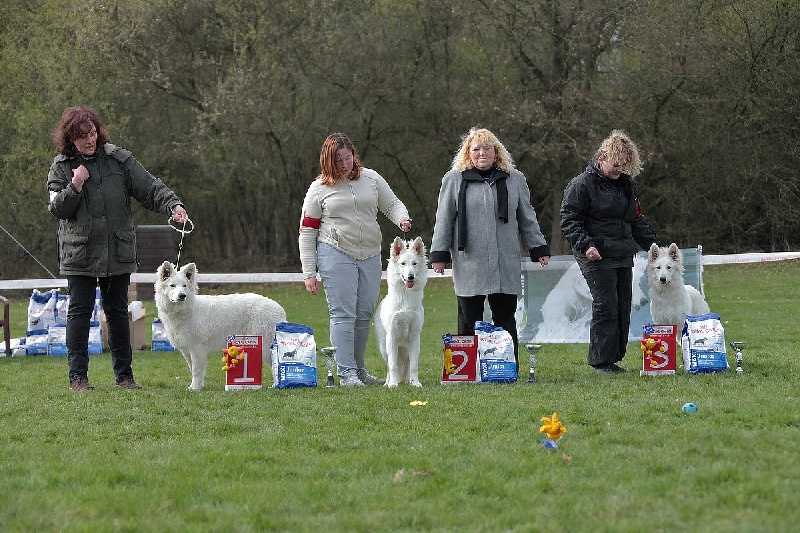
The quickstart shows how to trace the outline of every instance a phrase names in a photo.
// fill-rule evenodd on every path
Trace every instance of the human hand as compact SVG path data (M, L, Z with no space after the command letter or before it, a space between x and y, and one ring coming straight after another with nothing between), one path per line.
M431 262L431 267L436 273L441 274L443 275L446 264L447 263L441 262L433 262L432 264Z
M399 225L400 229L404 232L408 232L411 231L412 225L412 220L409 218L402 218Z
M183 206L179 204L172 208L172 219L177 222L185 222L189 219L188 215Z
M549 262L550 256L543 256L538 259L538 260L541 266L547 266Z
M603 258L602 257L597 249L593 246L588 249L587 250L585 254L587 258L591 261L597 260L601 260Z
M305 286L307 291L312 295L318 295L318 282L316 277L309 277L304 280Z
M73 176L71 181L73 185L79 193L81 191L84 184L90 177L88 169L84 165L80 165L80 166L73 170Z

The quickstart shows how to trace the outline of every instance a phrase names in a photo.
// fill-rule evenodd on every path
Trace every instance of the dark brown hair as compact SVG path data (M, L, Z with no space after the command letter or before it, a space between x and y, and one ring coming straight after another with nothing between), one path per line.
M105 124L96 112L88 107L78 106L66 108L58 125L52 132L52 137L57 150L61 155L69 155L75 152L74 140L82 137L91 131L93 125L96 129L98 137L96 146L100 147L108 142L108 136Z
M341 177L335 163L338 150L345 148L349 150L353 156L353 169L351 175L351 179L355 180L359 178L362 166L356 152L354 145L346 135L342 133L333 133L327 137L323 143L320 155L320 161L321 173L316 177L327 186L333 186L337 179Z

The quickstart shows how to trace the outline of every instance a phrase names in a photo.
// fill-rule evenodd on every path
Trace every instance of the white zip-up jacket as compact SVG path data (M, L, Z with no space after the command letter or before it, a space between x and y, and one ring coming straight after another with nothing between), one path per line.
M356 260L363 260L381 253L381 233L377 218L378 210L398 227L403 218L410 218L405 205L399 200L383 177L374 170L362 167L358 180L338 179L333 186L326 186L317 178L311 183L304 199L300 221L299 248L302 270L305 278L314 277L317 271L317 242L324 242Z

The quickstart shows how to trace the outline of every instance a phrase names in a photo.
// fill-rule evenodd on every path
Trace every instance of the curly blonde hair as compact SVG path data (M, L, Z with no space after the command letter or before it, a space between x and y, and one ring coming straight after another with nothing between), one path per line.
M462 171L468 170L475 167L470 158L470 150L471 144L475 141L486 147L493 146L495 150L495 165L502 170L510 174L514 166L513 158L504 146L490 130L483 128L473 127L463 138L462 144L456 152L452 161L451 170Z
M641 171L643 166L637 146L623 130L614 129L611 133L601 144L595 155L597 159L600 157L614 165L619 164L623 165L624 172L631 176L637 176Z

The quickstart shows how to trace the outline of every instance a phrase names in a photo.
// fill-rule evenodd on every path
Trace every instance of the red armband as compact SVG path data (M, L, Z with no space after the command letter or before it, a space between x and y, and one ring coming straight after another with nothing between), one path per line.
M301 223L301 227L306 227L314 229L319 229L321 223L321 219L304 216Z

